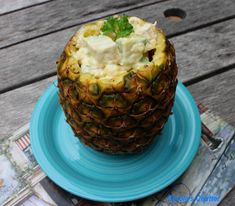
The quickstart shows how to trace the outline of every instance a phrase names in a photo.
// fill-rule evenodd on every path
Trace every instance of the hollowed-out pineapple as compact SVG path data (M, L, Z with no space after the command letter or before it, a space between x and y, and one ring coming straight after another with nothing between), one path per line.
M119 17L112 17L107 20L101 20L85 25L70 39L58 61L58 78L59 98L68 122L72 128L76 136L85 144L97 150L115 154L126 153L134 153L143 150L160 133L170 114L173 105L177 81L177 67L175 57L175 51L172 45L166 38L162 31L153 24L148 23L136 17L130 17L123 16Z

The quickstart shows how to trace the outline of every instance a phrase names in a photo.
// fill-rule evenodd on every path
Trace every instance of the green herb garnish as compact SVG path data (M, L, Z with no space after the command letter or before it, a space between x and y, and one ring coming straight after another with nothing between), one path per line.
M108 17L101 29L101 30L105 36L106 35L109 36L115 40L119 38L128 36L129 35L134 31L133 26L129 23L128 18L126 15L122 15L124 16L116 17Z

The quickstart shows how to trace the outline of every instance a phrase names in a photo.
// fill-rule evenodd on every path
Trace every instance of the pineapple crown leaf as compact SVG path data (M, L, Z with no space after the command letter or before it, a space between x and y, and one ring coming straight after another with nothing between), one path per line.
M102 30L103 34L108 36L110 35L116 39L123 37L125 37L129 35L134 31L133 26L129 23L127 15L121 15L123 16L116 17L112 16L107 18L107 19L104 23L103 27L102 25L101 32Z

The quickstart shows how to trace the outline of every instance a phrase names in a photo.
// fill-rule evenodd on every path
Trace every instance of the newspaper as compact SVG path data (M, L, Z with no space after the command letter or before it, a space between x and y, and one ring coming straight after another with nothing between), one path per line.
M12 205L21 206L71 206L116 206L120 205L133 206L145 206L184 205L188 206L195 205L210 205L217 205L235 185L235 139L234 135L235 129L209 110L205 108L202 104L198 103L202 124L202 131L201 142L197 154L192 163L185 173L176 181L171 185L162 191L146 198L130 202L122 203L105 203L90 201L80 197L73 195L62 189L51 181L43 172L33 156L30 144L29 125L26 125L16 132L9 138L0 142L0 205L8 206Z

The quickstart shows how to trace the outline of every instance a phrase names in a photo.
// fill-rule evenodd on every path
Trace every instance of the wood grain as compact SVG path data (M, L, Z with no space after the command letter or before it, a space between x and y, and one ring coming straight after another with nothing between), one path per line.
M235 67L234 69L229 71L213 77L192 85L188 87L194 97L201 102L212 111L216 112L220 116L225 120L235 127L235 109L234 105L235 101Z
M177 61L179 68L179 78L183 81L188 81L192 79L215 71L223 67L234 64L235 62L235 18L215 25L179 36L172 39L176 49L176 55Z
M15 1L9 0L11 1L7 0L0 0L0 15L17 10L22 9L26 7L37 5L41 3L47 2L52 0L13 0Z
M216 0L183 0L177 1L179 0L170 0L172 1L163 2L159 4L149 6L127 12L128 15L135 15L143 18L148 20L152 22L157 21L160 26L165 32L169 36L173 36L203 27L210 25L212 22L216 22L230 17L234 17L235 13L234 0L224 0L223 3ZM186 12L186 17L181 21L175 22L177 21L171 21L164 16L164 11L174 8L178 8Z
M5 94L0 95L0 111L1 115L0 122L0 139L2 139L10 136L16 130L24 125L29 122L33 109L38 98L42 93L45 88L56 78L54 76L53 78L49 78L44 80L12 91Z
M187 81L198 76L214 71L231 64L235 64L235 18L212 26L172 38L171 41L175 44L177 60L179 67L179 78L184 81ZM78 28L70 28L72 29L62 31L11 47L0 51L0 91L2 91L13 86L21 84L26 81L53 73L55 73L55 62L69 38Z
M131 0L127 1L123 0L116 1L106 0L98 0L94 1L90 0L82 1L74 1L76 0L65 1L59 0L50 2L44 5L39 6L7 15L1 17L0 30L0 48L4 47L23 41L70 27L115 13L124 12L130 15L137 15L151 21L157 20L169 36L171 35L182 32L222 19L235 15L234 2L233 0L223 0L223 3L216 0L196 0L183 0L179 1L175 0L168 1L156 0L149 0L145 1L139 0ZM177 23L166 20L163 14L165 10L172 8L180 8L186 11L186 18L182 21ZM137 7L143 7L130 12L129 10ZM161 2L162 3L153 4L153 2ZM144 7L147 3L152 5Z
M148 0L144 1L140 0L128 0L130 1L122 0L117 1L107 0L87 0L83 1L71 0L63 1L65 0L56 0L58 1L53 1L46 4L31 8L7 15L1 16L0 27L0 48L22 41L36 37L44 34L53 32L95 19L115 13L123 11L153 3L164 1L165 0Z
M4 94L0 95L0 111L1 115L0 122L0 138L5 138L9 136L20 127L29 122L33 108L38 98L42 93L45 88L56 78L52 77L18 89L8 92ZM234 105L235 99L235 86L234 82L235 76L235 67L233 70L226 72L203 81L193 85L189 86L189 88L195 98L199 100L206 106L214 112L219 114L223 118L235 127L235 109Z

